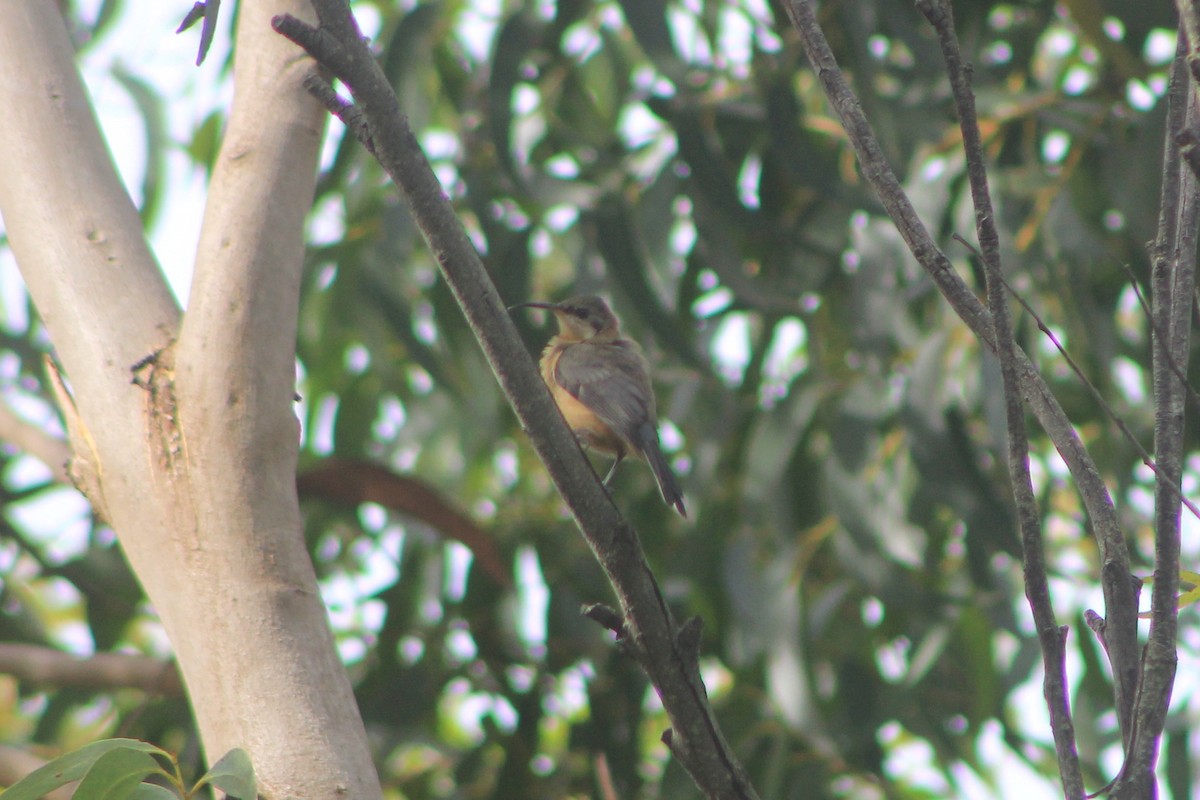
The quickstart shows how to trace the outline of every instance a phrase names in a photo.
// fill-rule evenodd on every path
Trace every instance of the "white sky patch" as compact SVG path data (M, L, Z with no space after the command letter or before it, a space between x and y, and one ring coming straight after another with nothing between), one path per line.
M309 447L318 455L327 455L332 453L334 441L333 433L338 407L338 399L336 395L325 395L319 399L312 426L308 429Z
M420 137L421 146L427 157L432 161L443 160L452 161L460 155L460 144L458 136L453 132L445 129L431 128L421 132Z
M700 318L707 318L719 313L731 305L734 298L732 291L724 287L718 287L698 298L693 305L693 313Z
M1048 55L1061 58L1070 54L1077 44L1077 40L1073 32L1061 26L1057 26L1050 29L1044 37L1042 43L1044 50Z
M556 178L567 180L578 177L580 173L580 166L576 160L571 154L561 153L552 157L546 161L545 166L547 173Z
M575 205L557 205L549 208L543 216L543 222L547 230L557 233L562 233L571 227L577 222L579 215L579 207Z
M998 40L986 47L983 55L983 59L986 64L995 65L1007 64L1013 58L1013 49L1009 42L1002 40Z
M387 520L387 510L382 506L373 502L365 502L360 505L357 510L357 515L360 523L365 530L369 532L378 532L383 528Z
M678 152L678 143L673 131L669 130L644 104L636 103L623 108L619 113L617 128L627 151L626 168L640 180L649 181L659 174L667 163Z
M667 10L667 20L675 47L682 59L689 63L706 66L713 64L712 50L706 36L697 19L696 14L676 5L668 5Z
M510 489L515 486L519 479L520 474L518 452L516 445L512 440L507 439L497 444L494 451L493 466L500 488L504 490Z
M1078 65L1070 68L1065 73L1062 84L1063 90L1066 94L1074 96L1082 94L1092 87L1096 79L1095 70L1089 67Z
M740 78L748 75L752 54L751 42L754 35L754 27L751 21L742 10L731 7L725 7L719 12L720 20L718 24L718 50L720 57L731 70L734 75Z
M711 354L723 379L730 385L736 385L740 383L750 359L750 316L741 312L734 312L726 315L719 325L711 346Z
M883 724L877 732L876 736L885 753L883 769L885 774L916 786L924 787L942 796L949 796L950 787L944 776L934 765L934 755L931 745L926 741L910 734L897 721L890 721Z
M454 622L446 636L446 649L449 654L460 662L466 662L474 658L478 652L477 646L470 634L464 627L462 623Z
M6 329L15 333L23 333L28 330L30 320L27 312L28 294L10 248L0 248L0 311L3 315L2 324ZM0 229L2 229L2 220L0 220Z
M562 48L564 53L571 56L579 63L585 62L600 49L602 41L597 31L593 29L589 21L585 19L570 26L564 33L562 41Z
M1130 79L1126 85L1126 99L1130 106L1139 111L1147 111L1153 108L1155 101L1155 94L1146 84L1139 80L1135 79Z
M329 194L319 200L310 216L308 228L309 243L316 246L329 245L339 242L345 237L346 227L345 223L346 217L344 198L333 194Z
M767 354L764 360L764 372L770 379L787 383L807 366L806 349L807 331L803 322L796 318L789 318L782 321L777 325Z
M413 304L411 309L412 317L412 326L413 332L417 339L426 344L434 344L437 340L438 330L435 322L432 304L423 301Z
M633 103L622 108L617 121L617 130L623 142L628 149L638 149L653 142L662 136L669 133L663 121L656 115L643 103Z
M738 186L739 198L746 207L756 209L760 207L759 188L762 170L762 160L757 154L751 153L745 158L738 179Z
M867 49L871 56L880 62L885 59L889 49L889 42L888 38L880 34L872 34L867 41Z
M1157 28L1152 30L1146 38L1143 50L1143 57L1148 64L1156 66L1163 65L1171 61L1174 57L1176 48L1177 36L1176 32L1161 28Z
M1054 785L1035 772L1005 744L1000 724L992 719L982 724L976 747L981 762L988 767L988 773L995 777L995 785L986 784L968 767L962 763L952 766L952 772L959 792L954 794L966 800L990 800L996 797L1019 797L1023 800L1050 800L1061 796L1061 791L1056 791Z
M691 213L692 208L690 201L682 199L672 205L675 218L670 235L670 245L672 252L682 256L691 252L698 238L698 234Z
M34 540L44 544L46 557L53 563L62 563L83 553L88 547L91 528L90 519L90 504L77 490L67 487L55 487L38 493L18 502L9 504L5 511L16 527L28 532Z
M519 609L517 623L518 633L532 653L536 654L544 651L547 634L546 616L549 604L549 590L543 577L536 551L532 547L524 546L517 550L515 569Z
M860 614L864 625L871 628L877 627L885 618L885 608L882 602L878 598L872 597L867 597L860 603Z
M911 643L906 636L898 636L890 641L877 647L875 651L876 663L880 676L886 681L893 683L900 683L908 672Z
M530 238L529 246L530 252L536 259L544 258L552 252L553 248L553 240L548 231L544 228L539 226L533 233Z
M464 6L458 17L458 23L455 28L456 37L470 56L477 62L486 61L499 25L502 8L502 0L474 0Z
M1127 401L1132 405L1140 405L1146 401L1144 372L1139 364L1124 356L1119 356L1113 360L1111 367L1113 381L1121 391Z
M535 144L545 136L546 124L542 114L536 113L541 105L541 98L536 88L528 84L520 84L514 88L511 105L514 116L511 133L511 145L518 162L525 163L530 162L530 154Z
M468 548L457 542L447 542L445 549L444 570L444 597L453 602L457 602L465 598L468 577L473 560L473 555Z
M681 430L669 420L660 420L660 439L664 451L669 453L676 452L684 446L685 440Z
M931 183L938 180L945 172L947 165L945 157L934 157L929 159L921 166L920 175L922 180L927 183Z
M382 398L378 407L378 414L373 426L373 433L379 440L390 441L396 438L406 422L407 416L403 402L396 395L387 395Z
M343 354L343 365L347 372L354 375L360 375L366 372L370 365L370 353L368 349L360 343L351 343L345 350Z
M113 28L83 55L80 66L123 181L131 194L137 196L146 167L145 137L142 119L123 87L110 74L117 63L151 83L161 93L170 141L180 144L190 142L194 130L215 110L230 108L233 84L221 71L231 46L232 14L221 14L213 43L204 64L195 67L200 31L199 24L179 35L174 34L185 9L170 3L140 3L137 12L120 14ZM181 149L170 149L166 155L165 173L160 178L170 189L163 194L157 222L147 235L173 293L186 305L207 191L207 177ZM86 18L96 18L100 0L85 0L80 9ZM187 102L175 101L186 96Z

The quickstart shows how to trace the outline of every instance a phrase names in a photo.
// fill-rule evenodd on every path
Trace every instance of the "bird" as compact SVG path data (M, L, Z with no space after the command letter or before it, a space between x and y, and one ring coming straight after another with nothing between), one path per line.
M510 306L510 310L524 307L543 308L555 313L559 332L548 342L540 358L540 372L562 414L577 439L591 449L614 456L615 460L604 482L606 489L620 462L627 456L639 457L650 466L665 503L686 518L683 495L677 479L661 449L657 425L655 398L651 385L648 365L637 343L623 336L616 316L602 297L587 294L556 303L533 301Z

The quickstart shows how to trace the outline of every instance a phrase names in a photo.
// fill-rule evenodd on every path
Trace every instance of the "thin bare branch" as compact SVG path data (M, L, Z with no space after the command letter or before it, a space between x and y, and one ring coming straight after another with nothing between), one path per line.
M364 147L374 156L375 146L370 134L365 118L356 106L339 95L325 78L315 72L305 76L303 85L329 112L340 120L355 136Z
M1177 0L1176 4L1180 22L1180 38L1184 48L1186 65L1192 77L1192 87L1193 94L1200 83L1200 12L1197 8L1194 0Z
M836 61L816 18L811 0L786 0L786 7L803 42L807 54L859 160L864 177L876 193L912 253L957 314L990 351L997 351L989 313L959 277L943 252L937 247L888 163L858 101ZM1092 522L1105 570L1129 575L1129 558L1113 504L1101 475L1062 408L1025 353L1018 348L1016 356L1022 394L1070 470Z
M1169 90L1158 235L1152 246L1153 381L1155 404L1155 460L1157 464L1155 499L1155 565L1151 599L1151 620L1136 701L1133 735L1124 767L1115 783L1111 796L1121 798L1152 797L1156 791L1155 768L1159 742L1165 725L1177 664L1177 600L1179 581L1180 485L1182 472L1185 394L1177 375L1169 368L1172 360L1182 368L1187 364L1193 297L1195 289L1196 230L1200 217L1200 187L1195 174L1185 163L1179 150L1180 134L1195 127L1200 120L1186 39L1181 29ZM1185 26L1193 15L1184 13Z
M1115 423L1123 436L1138 452L1142 462L1154 475L1159 476L1159 469L1153 458L1137 438L1124 420L1107 401L1094 383L1089 380L1080 367L1058 338L1026 300L1020 295L1005 280L1004 285L1016 300L1035 322L1039 330L1055 347L1082 384L1108 417ZM1200 508L1182 493L1178 491L1180 501L1196 518L1200 520ZM1172 360L1172 372L1183 379L1182 374Z
M51 471L54 479L61 483L69 483L66 466L71 456L70 449L64 441L50 436L42 426L36 425L19 416L6 402L0 402L0 439L41 460Z
M808 57L856 153L865 179L871 185L913 254L948 302L984 345L995 354L998 350L991 315L955 272L945 254L937 247L891 168L818 23L812 0L786 0L785 6L803 42ZM1097 468L1063 410L1025 353L1014 347L1014 365L1023 396L1069 468L1092 523L1101 554L1101 575L1109 614L1135 608L1131 598L1129 556L1111 498ZM1126 660L1114 668L1127 675ZM1117 646L1124 653L1126 644ZM1122 622L1120 630L1129 628Z
M34 686L68 687L101 691L125 688L137 688L154 694L181 695L183 690L174 663L147 656L119 653L97 653L89 657L81 658L52 648L18 643L0 643L0 673L11 675Z
M1191 387L1186 376L1180 366L1171 358L1167 358L1167 364L1180 383L1184 391L1194 413L1200 413L1200 393ZM1122 263L1123 268L1130 280L1131 285L1154 335L1161 336L1162 332L1157 330L1157 326L1152 313L1151 307L1138 285L1137 279L1127 263ZM1195 298L1192 304L1196 304Z
M1031 479L1024 406L1020 396L1015 344L999 252L999 237L995 222L969 69L962 59L949 3L944 0L918 0L917 6L938 35L958 115L986 280L987 296L1001 369L1005 403L1008 450L1008 467L1021 535L1025 588L1043 655L1043 691L1048 707L1062 785L1066 797L1083 799L1085 793L1070 710L1065 664L1065 643L1067 628L1058 626L1050 597L1040 514Z

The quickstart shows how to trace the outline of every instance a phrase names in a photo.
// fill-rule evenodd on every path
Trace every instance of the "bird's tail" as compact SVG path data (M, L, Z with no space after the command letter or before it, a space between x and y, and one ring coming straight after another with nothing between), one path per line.
M660 447L657 433L651 426L647 426L649 430L644 438L642 450L642 455L652 470L665 503L674 508L683 518L687 516L683 500L683 495L677 479Z

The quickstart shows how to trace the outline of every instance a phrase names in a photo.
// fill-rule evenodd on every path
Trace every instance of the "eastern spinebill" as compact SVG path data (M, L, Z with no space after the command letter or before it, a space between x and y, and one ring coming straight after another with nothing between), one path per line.
M597 296L579 296L560 303L528 302L512 306L541 308L553 311L560 330L546 345L540 360L541 373L568 425L582 443L595 450L614 456L615 460L603 483L607 486L620 462L628 455L643 458L652 470L665 503L686 517L681 489L661 449L657 429L656 406L647 363L636 343L622 336L617 318L604 300Z

